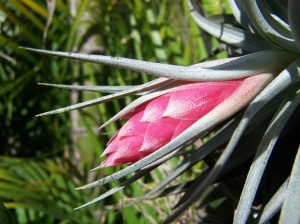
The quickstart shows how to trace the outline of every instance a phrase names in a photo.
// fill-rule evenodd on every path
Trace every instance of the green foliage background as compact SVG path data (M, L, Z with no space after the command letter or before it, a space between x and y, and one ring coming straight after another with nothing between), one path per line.
M0 7L0 181L0 221L4 223L157 223L169 214L174 202L163 199L156 202L146 202L127 208L122 207L122 201L120 208L115 210L107 208L123 200L124 194L135 197L143 195L146 187L140 182L134 184L123 192L94 205L76 211L72 209L106 191L113 186L102 187L94 190L76 191L76 187L108 174L120 168L106 169L92 173L88 171L102 162L99 156L104 149L107 141L117 129L120 124L111 125L100 133L96 128L133 99L127 99L102 105L78 112L66 113L55 116L35 117L39 113L95 97L100 97L99 93L82 94L48 87L38 86L37 83L79 84L98 85L130 85L144 83L150 78L144 75L87 63L78 63L64 59L40 55L20 49L19 46L88 53L109 55L182 65L190 65L205 59L209 56L223 57L227 54L220 49L217 42L203 33L191 19L186 3L180 0L172 1L104 0L62 1L0 0ZM217 0L207 0L202 3L210 15L228 11L227 5ZM166 174L158 170L149 177L144 177L146 182L162 180ZM173 159L169 165L178 164L179 160ZM111 185L118 185L118 180Z

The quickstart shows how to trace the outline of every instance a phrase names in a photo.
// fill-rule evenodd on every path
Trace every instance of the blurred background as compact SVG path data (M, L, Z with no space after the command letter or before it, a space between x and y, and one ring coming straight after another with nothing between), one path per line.
M107 142L121 124L117 122L100 131L97 128L133 99L127 98L109 103L94 106L90 108L51 116L35 117L39 113L102 96L102 94L71 91L37 85L43 83L94 85L135 85L148 81L154 77L89 63L81 63L60 58L36 54L19 48L23 46L44 49L119 56L143 60L181 65L191 65L207 59L226 57L226 53L216 40L203 33L193 21L190 15L185 1L149 0L68 0L64 1L46 0L0 0L0 170L0 223L159 223L170 213L177 200L176 196L161 199L145 201L130 207L122 206L125 201L142 195L156 183L163 179L168 172L180 162L180 158L174 158L149 175L117 194L91 206L76 211L72 210L118 185L119 181L91 190L78 191L74 189L121 169L120 167L108 168L94 172L88 171L97 166L104 160L100 156ZM227 4L220 0L203 0L201 4L208 15L220 14L229 11ZM193 221L195 210L191 207L178 222ZM196 173L186 173L178 181L184 182Z

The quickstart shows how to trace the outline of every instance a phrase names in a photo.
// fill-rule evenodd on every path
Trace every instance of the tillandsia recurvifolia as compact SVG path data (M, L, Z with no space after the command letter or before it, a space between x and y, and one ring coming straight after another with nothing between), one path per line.
M94 170L104 167L129 164L126 168L78 189L85 189L99 186L137 171L133 176L120 185L81 207L94 203L111 195L127 186L178 153L183 148L193 143L217 125L235 115L239 111L245 108L245 112L239 123L232 126L232 120L228 121L206 144L191 153L178 168L174 170L166 180L146 195L153 196L182 173L204 158L210 152L227 142L226 146L218 160L201 179L196 179L190 190L185 190L185 200L181 200L173 214L166 219L166 223L174 220L187 208L198 199L204 190L213 183L231 163L230 157L244 133L255 126L253 123L259 123L258 112L265 110L272 114L272 110L266 107L267 103L281 95L280 101L273 107L276 111L263 134L252 163L234 217L234 223L246 223L250 216L261 223L265 223L281 210L279 221L283 223L299 223L299 212L300 203L299 174L300 160L298 151L291 173L278 191L261 209L259 215L252 213L251 207L268 160L276 142L287 122L299 104L300 97L299 93L300 37L300 0L276 1L238 0L228 0L234 16L241 26L237 27L224 21L220 22L204 16L195 9L192 2L188 1L189 9L196 23L205 31L231 46L233 51L240 52L242 56L205 62L189 67L155 63L117 57L53 51L25 48L34 51L82 61L91 62L158 76L156 80L133 87L98 87L98 91L104 91L112 93L106 96L41 114L45 115L54 114L90 106L138 93L143 94L100 127L103 127L119 119L128 119L127 123L112 138L103 154L107 156L104 162ZM88 90L93 87L82 87L47 84L57 87L81 90Z

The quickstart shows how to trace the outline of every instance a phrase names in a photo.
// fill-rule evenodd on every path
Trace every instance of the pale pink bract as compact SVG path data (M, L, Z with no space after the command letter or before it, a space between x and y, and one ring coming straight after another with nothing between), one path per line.
M106 149L102 155L107 155L107 157L101 165L102 167L115 166L128 163L132 163L137 161L152 153L165 145L180 134L198 120L211 111L230 96L234 92L238 89L245 79L238 80L219 81L207 82L187 82L175 88L173 88L168 92L147 102L142 104L123 117L130 118L108 143Z

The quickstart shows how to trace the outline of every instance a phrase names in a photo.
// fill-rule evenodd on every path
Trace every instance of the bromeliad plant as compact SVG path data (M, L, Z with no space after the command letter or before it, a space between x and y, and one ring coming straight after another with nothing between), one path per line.
M281 149L278 144L286 135L292 143L292 136L298 126L299 118L295 116L300 100L299 88L300 70L300 35L299 16L300 4L298 0L281 1L229 0L234 17L241 26L235 26L235 22L219 21L221 17L207 18L194 8L193 3L188 2L191 14L198 25L204 30L229 46L231 52L240 56L201 63L190 67L147 62L126 58L42 50L25 48L32 51L111 66L154 75L160 78L138 86L86 87L47 84L57 87L79 90L96 90L112 94L106 96L41 114L39 116L59 113L82 108L136 94L142 95L101 126L101 128L119 119L128 119L124 126L113 136L102 155L108 156L96 170L104 167L129 164L126 168L80 188L85 189L100 186L133 173L133 175L118 186L79 208L95 203L121 190L145 175L172 157L180 155L184 157L182 163L162 182L146 194L145 198L159 197L174 193L184 193L177 205L174 213L166 219L165 223L172 222L191 205L198 201L200 207L208 201L209 190L213 194L216 188L225 187L230 183L239 183L244 179L242 173L246 168L247 176L242 192L238 191L239 202L235 202L233 195L237 190L227 189L236 212L232 213L234 223L258 222L266 223L271 219L279 216L280 223L299 223L300 197L300 150L291 148ZM206 161L206 169L201 175L188 183L167 187L175 179L201 161ZM282 165L289 171L280 180L274 180L276 175L268 179L269 167L280 164L281 159L273 159L277 153L290 156L287 164ZM192 149L185 149L208 133L214 133L212 137L200 147ZM273 190L263 188L270 179L276 183ZM244 164L251 161L250 169ZM266 194L262 201L259 194ZM232 176L240 177L234 182Z

